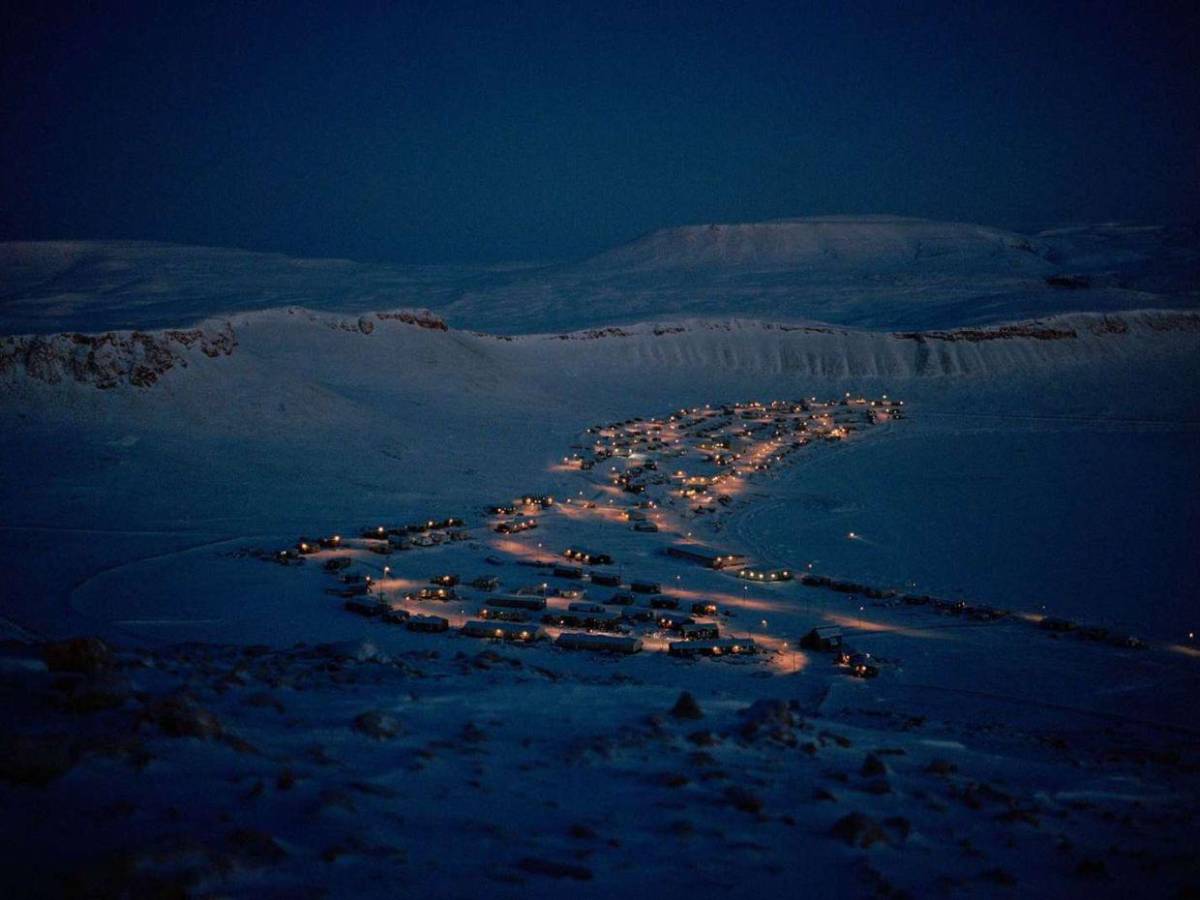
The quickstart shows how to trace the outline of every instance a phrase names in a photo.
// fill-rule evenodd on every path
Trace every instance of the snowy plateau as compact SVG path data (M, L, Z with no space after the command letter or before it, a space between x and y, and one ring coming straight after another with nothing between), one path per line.
M3 896L188 896L667 897L1183 896L1200 890L1200 641L1200 235L1194 227L1079 226L1025 235L979 226L875 216L668 228L581 262L533 266L400 267L162 244L84 241L0 244L0 802Z

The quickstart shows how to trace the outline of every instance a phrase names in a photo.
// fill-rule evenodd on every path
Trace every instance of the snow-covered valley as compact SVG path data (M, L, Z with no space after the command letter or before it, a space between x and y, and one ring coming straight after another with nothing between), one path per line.
M194 892L376 894L621 895L651 885L673 897L716 885L733 897L788 890L835 896L948 893L1127 895L1132 884L1193 885L1198 736L1190 717L1200 676L1197 540L1200 536L1200 327L1186 244L1165 263L1136 243L1123 257L1091 232L1031 240L950 226L869 239L843 228L817 242L732 236L681 254L674 234L572 268L610 294L574 293L562 272L536 302L511 272L504 286L402 294L432 312L398 312L361 288L328 286L327 303L294 294L281 306L237 271L219 303L198 293L174 321L167 302L137 315L137 289L89 292L60 272L55 290L77 298L53 313L28 274L0 305L8 336L0 338L0 538L3 700L9 719L1 756L9 809L55 809L11 845L14 878L54 868L141 891L172 884ZM310 537L447 515L463 517L470 541L379 556L359 551L356 566L397 594L440 572L497 576L508 591L538 578L517 562L579 544L611 551L623 569L688 599L711 598L731 614L722 624L763 651L741 658L675 660L652 639L639 655L618 657L412 631L345 611L318 559L288 567L251 556ZM780 469L752 477L727 506L651 535L559 503L528 536L497 535L483 507L529 493L629 506L594 476L561 463L592 425L747 400L844 396L904 398L906 417L801 450ZM662 556L681 533L753 559L898 593L884 598L799 584L755 585ZM831 625L879 662L879 677L859 681L798 640L815 625ZM96 664L47 666L36 642L88 634L116 648ZM996 621L898 598L921 593L1009 611ZM939 262L921 269L916 297L896 292L918 244ZM1084 271L1094 280L1086 290L1047 286L1046 276ZM103 836L62 849L59 834L90 821ZM674 303L668 280L703 283L703 298ZM465 590L453 622L469 619L486 597ZM990 285L991 302L961 293L966 277ZM788 283L786 303L762 288L766 278ZM1062 632L1039 626L1044 617L1077 625ZM585 584L590 602L611 590Z

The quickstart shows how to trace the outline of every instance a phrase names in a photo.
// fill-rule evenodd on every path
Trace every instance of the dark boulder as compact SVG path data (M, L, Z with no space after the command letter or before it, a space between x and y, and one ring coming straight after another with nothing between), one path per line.
M92 675L110 668L113 664L113 654L108 645L97 637L81 637L48 643L43 646L43 655L48 669L52 672L70 672L88 675Z
M670 713L673 717L684 719L698 719L703 718L703 713L693 695L689 691L684 691L679 696Z

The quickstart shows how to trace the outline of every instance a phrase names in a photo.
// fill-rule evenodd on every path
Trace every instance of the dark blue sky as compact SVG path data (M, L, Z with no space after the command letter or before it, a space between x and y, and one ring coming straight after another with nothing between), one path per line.
M45 5L0 13L0 238L139 238L409 262L576 258L664 225L846 212L887 212L1025 227L1062 221L1196 219L1200 214L1200 9L1198 3L905 3L711 3L453 3L343 4L147 4Z

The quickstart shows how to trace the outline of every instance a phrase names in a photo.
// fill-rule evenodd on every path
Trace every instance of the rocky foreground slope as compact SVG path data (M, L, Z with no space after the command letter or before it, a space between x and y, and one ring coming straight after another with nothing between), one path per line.
M702 677L694 664L628 667L601 658L588 661L469 642L389 653L367 641L271 648L189 644L151 650L116 648L94 639L0 647L0 794L7 814L24 825L8 837L0 885L23 897L436 895L517 897L630 895L652 880L661 896L755 897L809 883L818 895L900 897L953 893L1125 896L1137 884L1187 892L1198 877L1192 847L1197 761L1193 734L1152 734L1123 722L991 725L947 711L934 717L876 708L823 709L827 677L757 679L730 663Z

